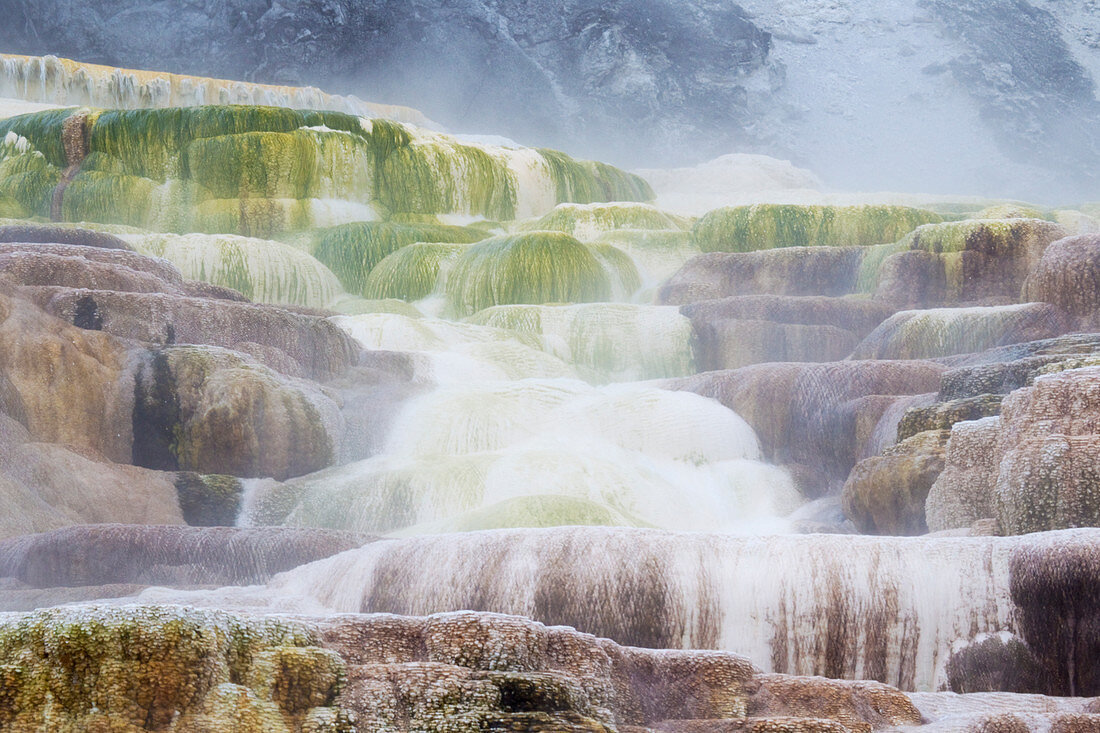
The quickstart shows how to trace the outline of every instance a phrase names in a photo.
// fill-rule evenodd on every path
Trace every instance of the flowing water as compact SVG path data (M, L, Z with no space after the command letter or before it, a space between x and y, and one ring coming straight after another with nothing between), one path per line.
M1044 289L1028 278L1050 242L1071 233L1044 211L1013 210L1002 225L963 202L935 210L870 201L851 205L758 204L720 209L698 219L656 208L648 182L611 166L502 140L447 135L417 113L319 92L81 65L53 58L0 56L0 95L57 107L0 122L0 276L0 498L7 510L0 547L0 585L32 598L122 598L113 603L182 604L253 613L406 615L470 611L517 615L643 648L734 651L768 672L882 682L927 693L953 685L950 663L967 644L1026 642L1074 693L1095 628L1097 521L1091 464L1100 399L1095 343L1064 335L1091 326L1093 314L1024 299ZM677 176L695 180L685 193L702 197L715 167L652 175L673 189ZM1003 537L1005 507L1053 532ZM788 200L817 182L763 160L765 179L790 178ZM1072 460L1052 460L1046 433L1058 434ZM856 534L860 508L882 536ZM917 698L940 715L953 714L939 698ZM1064 265L1045 262L1054 283Z

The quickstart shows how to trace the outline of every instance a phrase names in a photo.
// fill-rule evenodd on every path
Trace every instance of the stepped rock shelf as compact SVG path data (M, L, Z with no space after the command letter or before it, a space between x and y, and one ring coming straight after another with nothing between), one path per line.
M278 732L466 731L1088 733L1100 724L1100 332L1100 206L1087 204L1051 210L1010 202L907 198L734 205L695 216L659 208L644 178L595 161L425 129L423 120L321 93L3 57L0 93L58 106L0 119L0 730ZM696 186L713 166L661 176L665 194L679 176Z

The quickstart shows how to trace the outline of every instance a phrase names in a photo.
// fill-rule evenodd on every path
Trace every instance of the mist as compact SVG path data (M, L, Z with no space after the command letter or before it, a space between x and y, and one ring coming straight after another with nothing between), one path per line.
M1100 726L1100 314L1100 0L0 0L0 730L317 733L873 731L1071 733Z
M333 1L190 3L94 3L24 0L15 4L0 40L9 52L58 55L82 61L269 83L311 85L371 101L414 106L452 132L500 135L529 146L546 146L632 168L687 166L733 152L766 154L814 171L829 189L917 192L1013 198L1049 205L1067 205L1100 198L1100 104L1096 96L1100 59L1100 16L1087 0L1011 0L848 2L796 0L597 2L593 0L468 0L455 4ZM132 34L135 23L158 32Z

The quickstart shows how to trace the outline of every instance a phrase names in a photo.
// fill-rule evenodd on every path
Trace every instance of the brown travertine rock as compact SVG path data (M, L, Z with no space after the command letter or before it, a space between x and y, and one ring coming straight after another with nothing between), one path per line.
M1100 477L1095 467L1100 454L1096 437L1100 429L1100 367L1087 367L1051 372L1036 379L1033 386L1013 391L1002 403L1002 417L956 424L948 446L945 470L931 490L926 508L930 529L936 531L968 526L980 518L995 517L1003 533L1016 534L1081 526L1094 526L1100 523Z
M219 585L259 583L275 574L367 543L370 537L331 530L288 528L243 529L228 527L201 527L101 524L67 527L39 534L25 535L0 541L0 577L16 578L33 588L65 586L89 586L128 583L176 585Z
M1050 733L1100 733L1100 714L1062 714L1051 717Z
M0 225L0 242L40 243L47 244L64 244L115 250L128 250L132 249L121 239L108 233L68 226L62 226L27 224Z
M842 499L845 513L862 533L886 535L920 535L929 531L925 519L925 503L930 487L943 470L945 447L950 433L945 430L932 430L919 433L885 450L882 455L865 459L854 467L842 489Z
M993 491L999 466L999 455L997 448L1000 439L1001 417L990 417L979 420L959 422L954 425L946 448L944 469L930 489L925 506L926 519L929 529L934 532L971 526L976 521L994 516Z
M1030 384L1038 376L1049 371L1093 365L1100 354L1100 334L1071 334L1048 339L999 347L981 353L952 357L943 361L953 366L944 376L939 395L941 402L987 394L1005 394Z
M693 258L659 290L658 299L659 303L681 305L700 301L739 295L840 296L856 292L860 267L864 254L864 247L789 247L740 253L708 253Z
M350 683L340 702L384 721L410 719L409 728L438 730L438 702L414 690L427 684L452 690L452 714L483 721L493 707L502 708L513 723L519 723L512 715L538 713L564 718L553 727L515 728L525 730L592 730L591 719L622 725L644 725L672 718L742 718L747 700L745 688L757 671L747 659L729 653L634 649L564 627L547 627L523 618L471 612L440 614L423 619L382 615L344 615L325 622L321 632L325 645L341 652L352 665Z
M207 346L175 346L162 349L143 360L138 372L135 389L133 463L151 468L248 477L270 477L280 480L319 470L330 464L344 428L338 407L331 397L313 382L285 377L232 351Z
M1100 449L1100 367L1090 367L1059 372L1040 377L1033 386L1010 394L1003 402L999 470L994 496L995 513L1006 533L1014 534L1079 526L1096 526L1100 521L1100 472L1097 461Z
M932 430L949 430L958 422L977 420L999 414L1003 396L996 394L983 394L978 396L936 403L923 407L915 407L906 411L897 425L897 440L902 441L919 433Z
M256 343L281 351L296 361L306 376L315 379L328 379L343 372L357 360L359 349L343 331L324 318L297 314L280 307L230 301L175 296L163 294L60 289L51 294L45 310L71 323L77 318L81 308L95 312L104 331L118 336L156 344L203 344L233 349L241 342Z
M0 536L9 537L72 524L89 524L103 522L118 522L134 524L182 524L184 520L176 496L172 475L128 465L107 462L92 456L83 455L62 445L26 442L12 448L6 460L0 460L0 477L10 483L7 489L0 488L0 502L9 506L22 500L31 502L31 506L19 511L0 512Z
M789 716L823 718L836 721L856 732L892 726L921 724L921 715L908 697L895 688L879 682L830 680L822 677L805 677L765 674L756 676L750 686L749 717Z
M756 295L705 301L685 306L680 310L691 320L697 337L696 362L700 371L734 368L762 362L833 361L845 358L864 336L891 314L891 308L865 300L807 296L803 297Z
M1045 339L1064 333L1068 326L1061 311L1046 303L1026 303L1024 304L982 307L909 310L896 313L881 324L856 347L849 358L856 359L926 359L980 352L999 346Z
M620 657L612 656L616 676L630 680L642 721L706 718L737 718L745 716L748 703L748 689L757 671L750 660L730 653L674 650L639 650L625 647Z
M993 692L1037 693L1046 694L1050 688L1049 681L1035 655L1020 638L1006 632L998 634L982 634L966 642L959 642L954 645L946 666L947 686L949 690L960 693Z
M89 268L90 276L101 275L111 268L121 269L120 279L127 274L133 281L135 272L145 275L147 284L159 284L160 292L180 294L184 282L178 269L166 260L120 249L107 249L69 244L40 244L12 242L0 244L0 255L10 263L5 269L18 284L30 286L34 285L129 290L140 292L159 292L155 289L137 290L131 287L121 287L82 285L73 277L80 274L76 267L81 261ZM72 273L60 270L52 280L48 275L48 268L36 264L37 262L56 263L59 257L78 261L68 265ZM25 272L35 274L37 280L22 280L17 277L19 273L18 265L22 265Z
M343 683L346 666L338 656L317 646L314 627L287 619L251 618L218 611L177 607L141 607L79 606L54 609L5 619L0 625L0 700L0 726L17 733L39 730L120 731L204 731L210 733L284 733L312 731L351 733L355 730L347 713L329 706Z
M1068 231L1057 224L1039 219L973 220L922 225L898 243L907 250L888 257L877 272L878 285L874 297L901 307L927 308L968 303L990 305L1021 302L1021 293L1030 268L1037 262L1051 243L1067 235Z
M767 460L780 464L793 463L806 465L824 481L843 481L856 462L862 448L857 429L862 424L867 434L893 400L877 397L922 394L938 389L944 366L930 361L845 361L822 364L802 363L760 364L734 370L713 372L662 382L667 389L692 391L717 400L742 416L755 430ZM860 419L866 409L872 407L873 419ZM874 405L866 401L875 396Z
M182 285L182 293L188 297L218 299L246 303L251 302L249 298L237 291L227 287L201 281L185 280Z
M1058 240L1048 247L1029 275L1024 293L1028 299L1054 304L1070 315L1078 328L1091 330L1100 325L1100 234L1084 234Z
M348 614L323 617L256 616L181 607L85 605L0 617L1 724L18 731L40 728L47 689L52 696L49 722L78 729L145 730L175 719L178 729L228 733L265 731L351 733L466 733L473 730L540 731L547 733L849 733L929 729L989 733L1032 732L1032 725L1065 733L1091 732L1099 719L1088 701L1032 695L919 693L909 696L883 683L759 673L745 658L714 652L659 651L627 647L564 627L548 627L517 617L465 612L420 617ZM458 653L452 662L426 660L430 645L446 634L446 657Z
M14 282L22 286L59 286L77 288L109 289L124 292L176 292L175 287L156 277L119 265L110 265L88 260L82 257L67 257L49 254L25 253L0 254L0 272L5 273Z
M835 721L821 719L797 717L770 717L735 720L676 720L659 722L651 730L663 733L840 733L851 733L864 730L864 728L851 728Z
M91 450L115 462L129 462L132 438L131 419L134 397L134 386L131 363L134 349L109 334L78 328L45 314L28 302L0 295L0 372L4 375L2 388L8 414L17 414L34 439L43 442L67 443L82 449Z
M1040 661L1051 694L1073 696L1100 696L1100 668L1095 663L1100 654L1100 546L1084 533L1065 531L1038 535L1035 540L1016 549L1011 557L1010 576L1011 597L1018 609L1019 633Z
M1026 719L1020 716L1009 713L986 716L971 723L966 729L966 733L1031 733L1031 729Z

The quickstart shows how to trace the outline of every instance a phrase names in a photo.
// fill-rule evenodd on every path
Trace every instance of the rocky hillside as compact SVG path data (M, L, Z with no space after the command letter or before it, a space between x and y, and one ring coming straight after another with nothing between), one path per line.
M453 129L496 133L632 165L693 162L737 149L780 155L824 173L829 182L846 187L932 189L1038 198L1095 199L1100 148L1100 111L1095 84L1100 65L1100 17L1095 0L892 0L875 3L815 0L654 0L599 2L594 0L355 2L351 0L232 0L228 2L19 0L0 32L0 48L9 52L60 55L91 62L274 82L312 84L378 101L414 105ZM135 35L134 26L163 30Z

